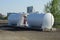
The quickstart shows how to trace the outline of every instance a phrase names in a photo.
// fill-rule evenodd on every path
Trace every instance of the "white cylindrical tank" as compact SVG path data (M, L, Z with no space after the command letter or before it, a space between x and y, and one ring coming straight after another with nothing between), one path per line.
M42 24L42 29L51 29L54 23L54 18L52 14L51 13L47 13L46 15L45 13Z
M34 13L36 14L32 13L34 14L29 14L27 17L27 22L29 26L30 27L34 27L38 28L41 27L42 29L45 28L51 29L54 23L54 18L52 14L50 13L43 14L41 13L42 14L37 13L39 14Z
M9 15L8 18L8 25L11 25L22 26L24 21L23 19L24 19L23 15L19 13L13 13Z

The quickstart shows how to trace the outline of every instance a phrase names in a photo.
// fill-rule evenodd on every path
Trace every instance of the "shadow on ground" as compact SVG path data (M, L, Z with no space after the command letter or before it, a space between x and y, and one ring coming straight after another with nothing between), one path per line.
M0 26L0 30L4 30L11 31L42 31L42 29L36 29L24 27L20 27L12 26Z

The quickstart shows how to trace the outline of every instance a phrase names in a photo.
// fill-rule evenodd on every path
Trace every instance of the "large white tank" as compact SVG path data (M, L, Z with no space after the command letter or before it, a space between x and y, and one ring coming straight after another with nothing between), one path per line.
M27 22L30 28L31 27L37 27L35 26L39 27L43 25L42 24L44 14L38 14L34 13L27 16Z
M43 14L41 13L42 14L36 13L34 13L27 16L27 22L29 26L29 27L42 28L42 29L45 28L51 29L54 23L54 18L52 14L50 13Z
M8 18L8 25L13 25L18 26L22 26L24 21L23 19L24 19L23 15L19 13L13 13L9 15Z

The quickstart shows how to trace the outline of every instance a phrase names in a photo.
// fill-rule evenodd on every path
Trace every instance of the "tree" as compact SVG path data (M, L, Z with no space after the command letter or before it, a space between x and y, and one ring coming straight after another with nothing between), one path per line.
M6 16L2 19L7 20L7 16Z
M43 10L47 13L49 13L51 8L51 3L50 2L45 5L45 10Z
M48 5L45 5L45 12L49 12L53 14L54 16L55 17L60 16L59 13L60 15L60 0L53 0L50 2L46 4Z

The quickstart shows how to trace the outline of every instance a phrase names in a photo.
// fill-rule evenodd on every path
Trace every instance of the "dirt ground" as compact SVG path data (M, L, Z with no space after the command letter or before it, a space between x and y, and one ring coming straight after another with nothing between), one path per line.
M45 32L33 30L28 31L30 30L19 30L11 28L5 28L7 27L3 28L5 27L1 28L0 29L0 40L60 40L60 31L52 32Z
M27 30L23 29L25 30L19 29L17 29L9 27L1 27L1 25L5 25L7 24L7 22L3 20L4 21L0 21L0 40L60 40L60 29L59 29L55 32L44 32L37 30ZM5 24L3 24L3 23L4 23Z

